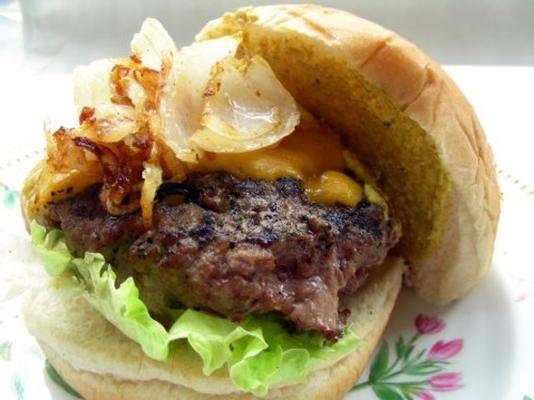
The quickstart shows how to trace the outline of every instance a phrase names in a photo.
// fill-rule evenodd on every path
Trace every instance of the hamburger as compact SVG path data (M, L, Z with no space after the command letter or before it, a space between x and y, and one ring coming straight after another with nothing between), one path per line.
M75 100L79 113L79 127L47 132L47 156L27 177L22 196L23 213L35 248L52 280L32 293L22 311L28 328L61 376L87 399L248 399L258 397L288 399L340 399L364 369L384 329L403 282L425 301L442 306L463 296L478 283L490 266L500 207L492 152L471 106L444 71L416 47L394 33L348 13L312 5L289 5L240 9L207 24L191 46L178 49L158 21L148 19L132 40L130 58L98 61L74 72Z

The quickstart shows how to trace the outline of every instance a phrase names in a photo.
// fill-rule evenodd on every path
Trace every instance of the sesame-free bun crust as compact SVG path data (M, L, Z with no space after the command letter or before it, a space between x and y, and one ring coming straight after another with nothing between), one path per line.
M49 286L43 286L29 295L23 306L23 316L29 331L37 340L51 363L63 378L87 400L97 399L116 400L175 399L185 400L210 399L233 399L246 400L256 398L249 394L239 393L232 384L224 367L208 377L202 374L200 360L193 355L186 344L182 342L174 349L168 361L160 362L148 358L137 344L127 338L97 312L80 296L68 296ZM355 331L362 339L362 344L356 351L331 365L325 365L310 374L306 383L297 383L270 390L266 399L324 400L341 398L362 373L383 332L401 287L403 264L400 259L388 259L385 264L372 278L347 304L351 311L350 323Z
M210 22L198 36L197 41L244 30L246 47L266 58L278 77L299 103L341 133L350 149L376 173L378 186L386 192L395 217L400 218L403 229L403 237L397 250L411 266L407 279L419 296L433 304L442 305L461 297L477 284L490 267L500 209L500 198L492 153L473 109L454 83L436 63L415 46L400 36L378 25L345 12L313 5L281 5L244 9Z

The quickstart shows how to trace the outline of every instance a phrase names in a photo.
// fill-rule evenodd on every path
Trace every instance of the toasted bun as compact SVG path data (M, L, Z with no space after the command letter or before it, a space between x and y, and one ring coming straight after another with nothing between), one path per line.
M420 297L434 304L443 305L462 296L478 283L490 266L500 209L500 197L492 153L473 109L454 83L436 63L415 46L398 35L375 24L345 12L313 5L282 5L243 9L209 23L198 36L197 41L243 30L247 47L267 60L283 84L304 107L326 121L343 135L347 145L377 174L378 184L388 195L394 216L401 220L404 235L397 251L411 266L407 279Z
M86 399L131 400L160 399L254 399L252 395L239 393L230 380L226 371L222 369L207 377L201 372L201 363L184 342L178 345L167 362L159 362L148 358L137 344L128 339L79 296L67 297L58 290L45 286L34 291L26 300L23 306L23 316L30 333L35 336L50 361L64 379ZM347 305L351 310L350 323L357 334L363 338L363 344L355 352L331 365L323 365L309 376L306 383L297 383L273 389L267 395L267 399L340 399L362 373L381 336L394 305L402 282L402 262L398 259L388 259L383 267Z

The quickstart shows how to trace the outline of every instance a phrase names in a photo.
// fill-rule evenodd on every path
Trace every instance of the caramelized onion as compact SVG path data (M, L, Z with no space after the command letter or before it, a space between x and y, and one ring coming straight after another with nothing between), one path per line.
M143 160L147 159L150 153L152 146L152 139L145 137L143 141L138 138L129 145L123 142L107 146L93 142L88 137L78 137L74 141L78 147L91 151L98 159L102 167L104 176L103 183L100 195L100 199L103 205L110 214L117 215L132 212L139 208L140 195L138 187L142 180Z
M264 58L248 54L242 43L242 34L197 42L179 50L159 22L148 18L131 42L132 56L128 58L100 60L74 70L74 96L81 126L69 130L62 128L53 134L47 133L48 158L43 167L42 178L35 196L36 202L53 201L57 191L75 193L93 184L102 183L100 198L105 208L112 214L123 214L141 208L145 225L149 226L157 190L163 180L183 181L192 163L197 163L204 153L240 153L255 150L272 145L291 133L299 122L300 114L294 99L280 83Z
M74 100L78 115L83 107L95 107L100 104L109 103L113 95L112 88L110 84L110 74L115 64L115 60L111 59L103 59L94 62L86 66L80 66L75 69L73 73L74 91Z
M176 55L178 51L174 42L160 23L156 20L152 18L147 18L143 23L140 32L134 35L130 45L133 53L142 63L146 67L160 72L165 59L171 59Z
M96 107L88 118L82 119L87 108L82 109L80 116L82 123L76 134L86 137L98 143L111 143L118 142L139 131L143 123L137 117L135 110L131 106L110 103L108 104L101 104Z
M141 207L143 223L147 229L152 226L152 222L153 206L157 191L162 182L162 172L161 168L154 164L150 163L145 163L142 175L144 180L142 187L140 203Z
M228 57L219 64L216 72L209 83L209 89L213 94L206 98L205 102L201 129L191 137L190 142L204 150L221 153L234 152L236 153L250 151L265 147L277 142L294 131L299 121L299 112L295 101L286 89L282 86L265 60L257 55L249 59L237 59Z
M203 98L214 67L217 63L225 57L234 55L240 43L240 37L227 36L217 39L194 44L191 46L182 48L174 60L168 80L163 90L159 112L162 125L162 130L166 143L176 154L179 159L189 162L197 162L199 152L190 146L189 139L200 127L203 104Z

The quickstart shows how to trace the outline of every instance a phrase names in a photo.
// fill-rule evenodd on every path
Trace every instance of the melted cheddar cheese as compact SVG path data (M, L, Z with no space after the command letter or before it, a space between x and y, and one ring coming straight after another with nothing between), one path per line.
M345 174L337 171L325 171L318 178L304 181L304 186L307 194L310 199L318 203L329 205L338 203L353 207L356 206L361 199L363 193L362 186Z
M298 127L292 134L285 138L277 145L246 153L206 153L199 163L190 168L194 171L226 171L242 179L247 178L269 180L275 180L288 175L303 180L303 185L309 198L313 201L324 204L330 205L338 203L353 207L361 200L363 193L362 186L352 178L342 172L348 168L339 136L330 131L326 127L305 124Z

